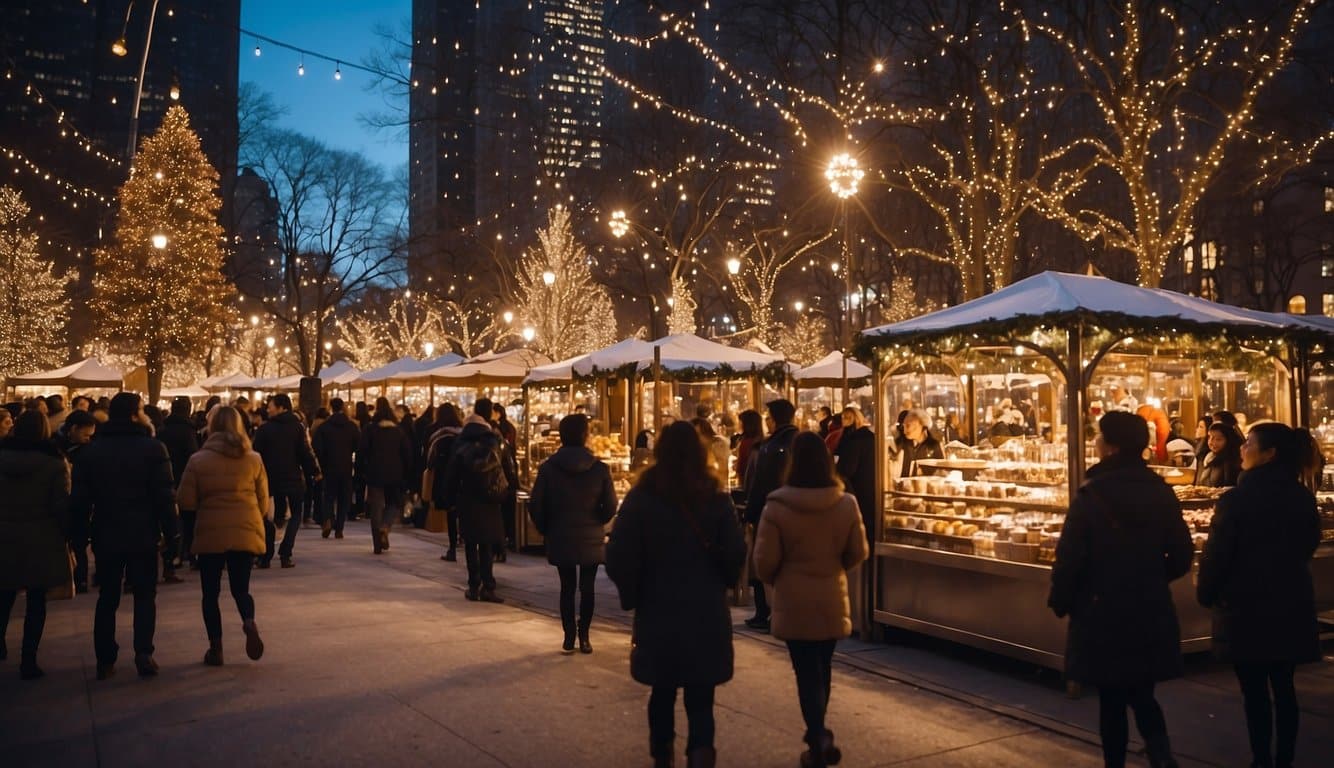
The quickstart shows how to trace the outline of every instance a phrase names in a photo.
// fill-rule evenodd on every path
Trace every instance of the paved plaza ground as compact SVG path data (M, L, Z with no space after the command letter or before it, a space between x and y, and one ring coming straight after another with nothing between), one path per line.
M365 523L353 523L343 541L320 539L318 529L303 529L296 548L297 569L254 572L253 590L267 650L259 663L245 659L239 621L224 589L226 667L206 668L197 578L160 588L156 659L163 669L155 680L136 678L130 648L130 596L120 614L121 663L113 680L95 681L91 637L94 595L52 604L40 657L46 679L21 683L17 673L22 600L7 632L11 659L0 664L0 766L293 765L370 766L647 766L646 690L628 675L629 615L617 608L612 585L601 578L593 656L561 656L555 573L541 557L513 556L496 570L505 606L463 600L464 564L439 561L438 534L396 531L389 554L373 557ZM846 766L1057 766L1101 764L1096 744L1096 696L1068 699L1053 673L922 639L898 638L891 645L847 641L840 646L829 722L844 749ZM781 643L739 627L736 678L717 692L719 765L727 766L797 766L801 727L791 670ZM1229 670L1204 659L1191 659L1187 678L1164 685L1161 697L1183 765L1244 765L1248 756L1239 697ZM1305 666L1298 677L1303 713L1299 765L1334 765L1334 664ZM678 746L683 748L685 725L678 706Z

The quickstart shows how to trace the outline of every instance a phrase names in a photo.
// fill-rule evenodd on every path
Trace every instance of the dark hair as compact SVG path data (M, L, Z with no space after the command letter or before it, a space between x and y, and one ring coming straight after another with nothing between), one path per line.
M25 442L34 443L49 440L51 436L48 417L35 410L27 410L18 417L9 435L14 439Z
M489 420L493 412L493 404L491 400L487 398L480 398L475 401L473 408L473 414Z
M689 422L693 425L701 437L710 438L716 437L716 432L707 418L696 417Z
M290 396L285 393L277 393L270 398L270 403L288 411L292 411L292 404Z
M788 399L776 399L766 403L766 408L776 424L781 425L791 424L795 416L795 407Z
M794 439L783 472L782 485L802 488L816 488L837 487L841 489L843 485L835 472L832 457L824 441L816 432L800 432Z
M191 402L189 397L181 396L173 398L170 407L170 415L175 416L181 416L188 417L191 412Z
M1220 422L1236 428L1239 426L1236 416L1230 412L1225 410L1221 410L1214 413L1212 417L1213 422Z
M587 440L589 419L583 414L570 414L561 419L558 428L561 445L583 446Z
M492 414L500 416L502 420L507 419L507 414L503 405L499 403L492 403Z
M1226 445L1219 453L1224 456L1233 458L1240 463L1240 448L1244 440L1239 431L1234 427L1222 422L1212 422L1207 429L1206 438L1208 432L1215 432L1223 436Z
M356 402L355 413L356 419L360 422L364 422L370 419L370 411L368 405L363 401Z
M206 400L203 411L206 415L216 405L222 404L222 397L216 394L211 396Z
M323 420L330 418L330 412L326 407L321 407L316 410L313 418Z
M832 417L833 412L830 406L826 405L822 405L818 407L818 412L822 412L828 417Z
M462 427L462 418L459 409L453 403L445 403L437 409L435 425L436 429L447 427Z
M739 416L742 437L755 438L762 437L763 430L762 419L759 413L752 409L748 409L741 412Z
M142 400L138 394L130 392L120 392L112 397L108 405L108 420L114 422L129 422L141 410Z
M382 396L376 398L375 405L375 409L372 417L375 422L388 420L396 424L398 420L387 398Z
M1311 459L1312 441L1309 431L1303 430L1299 431L1278 422L1264 422L1252 426L1249 433L1253 438L1261 451L1275 450L1274 461L1282 466L1295 478Z
M676 421L663 429L654 449L655 463L643 472L635 486L657 497L678 504L691 504L703 502L719 492L718 480L709 469L705 449L694 427L687 421Z
M345 403L341 398L335 397L329 401L330 410L334 413L340 413L345 411Z
M1143 453L1149 443L1149 434L1147 422L1141 417L1132 413L1121 411L1112 411L1102 416L1099 422L1099 427L1104 443L1116 447L1122 456L1143 461Z
M97 422L96 418L89 411L73 410L63 423L63 428L67 430L87 426L96 426Z

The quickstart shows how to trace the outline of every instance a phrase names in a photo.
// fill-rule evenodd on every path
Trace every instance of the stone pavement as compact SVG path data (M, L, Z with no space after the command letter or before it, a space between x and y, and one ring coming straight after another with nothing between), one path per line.
M321 540L316 529L303 529L296 550L297 569L255 572L253 590L267 649L261 662L247 661L234 608L223 591L227 665L218 670L200 663L206 644L199 612L197 579L160 588L157 654L161 675L147 682L134 676L130 646L130 597L121 605L119 674L107 682L94 680L91 634L93 595L52 604L40 658L48 677L35 683L18 681L16 657L21 627L20 604L9 626L10 660L0 664L0 766L140 766L172 761L188 765L646 766L645 689L629 679L627 616L617 608L610 585L602 581L593 656L560 656L554 572L539 558L515 556L496 570L506 606L463 601L463 563L443 563L429 533L395 533L390 553L373 557L365 523L351 525L347 540ZM1039 718L1002 713L1006 672L933 654L930 649L872 648L849 642L836 673L830 720L850 766L973 766L1096 765L1099 756L1077 724L1064 734ZM718 743L721 766L795 766L800 748L800 719L787 655L768 637L737 633L737 678L717 692ZM1326 730L1330 699L1308 704L1303 731ZM1226 740L1234 758L1244 753L1244 735L1234 727ZM902 681L893 666L922 664L921 679ZM684 717L678 713L679 747L684 743ZM1306 752L1305 764L1329 762Z

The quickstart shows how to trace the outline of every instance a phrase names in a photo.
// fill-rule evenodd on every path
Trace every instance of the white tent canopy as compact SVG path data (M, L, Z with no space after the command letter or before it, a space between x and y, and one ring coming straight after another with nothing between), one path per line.
M219 378L206 387L214 391L228 390L249 389L256 388L260 380L258 380L238 372Z
M7 386L44 386L74 388L79 387L120 389L123 385L123 376L122 372L105 365L93 356L57 369L18 376L8 377Z
M736 372L747 373L755 372L775 363L782 363L784 357L731 347L690 334L677 334L650 342L633 339L627 339L603 350L590 353L585 360L573 364L573 373L583 376L615 370L633 364L640 373L653 367L655 348L659 350L661 368L665 371L677 372L693 369L716 370L726 366Z
M468 387L491 385L520 385L534 368L552 363L546 356L529 349L515 349L504 352L483 354L460 364L444 365L418 372L413 380L445 386Z
M590 353L572 364L572 374L580 376L589 376L595 373L606 373L630 364L635 364L646 358L651 361L653 354L653 344L637 338L627 338L608 347Z
M843 378L843 356L841 352L834 351L812 364L795 372L793 376L797 381L799 386L815 387L824 386L841 386ZM851 380L864 378L872 375L869 367L849 357L847 364L846 376Z
M205 398L209 397L211 393L198 384L186 387L172 388L163 389L160 394L160 400L171 400L177 397L200 398Z
M361 375L360 371L344 360L340 360L319 371L317 377L321 379L323 386L346 385Z
M547 383L567 383L574 379L573 366L587 359L590 355L579 355L569 359L532 368L523 382L524 385Z

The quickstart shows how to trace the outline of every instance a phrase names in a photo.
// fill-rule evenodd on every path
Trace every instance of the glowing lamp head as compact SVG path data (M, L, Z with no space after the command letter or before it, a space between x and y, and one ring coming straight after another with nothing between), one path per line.
M259 323L259 317L256 315L250 315L250 322L252 327L256 327Z
M514 318L514 312L506 310L508 311L503 312L502 317L503 320L507 325L512 323Z
M276 339L271 336L265 338L265 343L267 347L271 350L275 347L276 343Z
M859 182L864 178L865 172L858 167L858 161L847 153L840 153L831 159L825 172L825 178L829 183L831 192L841 199L845 199L857 195Z
M162 250L166 248L168 244L168 238L166 234L160 233L156 233L151 236L152 245L155 249Z
M542 278L545 285L549 287L553 285L556 279L556 274L552 271L548 270L543 272Z
M423 344L423 349L426 356L428 358L432 357L435 350L435 346L433 343L428 341Z
M169 90L169 96L172 101L179 101L181 94L179 83L173 80Z
M629 228L629 223L625 211L618 210L611 213L609 224L613 236L619 239L627 233Z
M734 257L728 259L727 266L728 272L732 275L738 275L742 264L739 258Z
M805 306L803 301L798 300L794 304L794 309L799 313L804 311Z
M331 351L333 345L332 341L326 341L322 344L326 352Z
M128 50L125 39L123 36L114 41L111 47L111 50L114 55L118 57L123 57L128 54Z
M522 330L522 336L525 342L529 343L534 340L536 333L534 327L528 326Z

